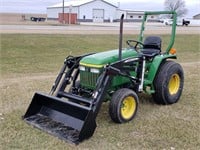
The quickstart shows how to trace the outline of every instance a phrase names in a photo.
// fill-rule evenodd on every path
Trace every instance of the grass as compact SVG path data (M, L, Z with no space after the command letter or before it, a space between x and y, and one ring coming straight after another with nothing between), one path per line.
M1 61L0 65L1 71L0 94L1 95L0 104L0 149L4 150L11 149L56 149L95 149L99 150L104 149L164 149L168 150L175 149L188 149L195 150L200 149L200 136L199 134L200 128L199 124L200 120L199 107L200 109L199 92L200 87L199 70L199 58L200 48L198 35L190 35L189 39L187 35L177 35L175 47L178 51L178 60L183 66L185 74L185 81L183 93L179 102L173 105L167 106L156 105L150 96L142 94L139 95L140 99L139 111L135 119L128 123L119 125L112 122L108 114L108 102L103 104L97 118L97 127L93 137L76 146L64 142L50 135L33 128L22 121L21 117L25 112L35 91L41 91L48 92L64 59L68 54L77 55L90 52L95 52L117 48L118 42L118 37L111 35L88 35L84 36L80 35L37 35L3 34L1 37ZM164 40L163 44L166 45L166 40L170 37L163 35ZM126 35L124 39L130 39L131 35Z
M113 36L109 36L105 39L105 36L100 36L96 37L92 35L91 36L77 35L46 35L2 35L2 43L1 60L1 64L2 74L11 73L27 73L34 72L32 73L43 72L49 72L58 70L66 56L71 55L81 55L85 53L101 51L106 49L107 50L111 48L115 48L117 41L117 37L113 38ZM105 41L108 40L107 45Z
M91 52L96 52L114 49L118 47L118 35L56 35L17 35L2 34L1 37L1 62L0 66L2 75L6 75L14 73L42 73L56 71L58 70L66 56L71 55L80 55ZM182 62L195 61L199 59L199 39L199 35L189 35L189 39L187 35L177 35L176 40L175 47L178 51L179 61ZM169 40L169 36L167 35L162 36L163 40L163 45L164 50ZM124 42L127 39L135 39L137 38L127 34L124 38Z

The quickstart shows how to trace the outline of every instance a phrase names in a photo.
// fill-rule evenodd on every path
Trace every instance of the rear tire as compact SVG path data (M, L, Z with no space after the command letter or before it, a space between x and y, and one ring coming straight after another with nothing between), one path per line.
M154 81L154 84L155 92L153 95L154 100L156 103L165 105L170 104L176 103L179 99L182 93L184 82L184 75L182 67L179 64L172 61L164 61L166 62L162 63Z
M137 94L133 91L129 89L125 88L121 89L120 89L114 93L110 102L109 109L109 113L112 120L117 123L123 123L127 122L131 120L135 117L138 107L138 98Z

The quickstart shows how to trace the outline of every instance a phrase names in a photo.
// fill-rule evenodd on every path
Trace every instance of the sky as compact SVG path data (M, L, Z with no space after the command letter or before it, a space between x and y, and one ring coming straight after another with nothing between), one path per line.
M63 0L0 0L0 12L22 13L46 13L46 10L47 6L51 6L58 3L62 3ZM123 9L141 10L144 11L144 10L149 11L154 10L164 10L164 1L166 0L153 0L155 1L149 0L104 0L111 3L117 6L119 1L120 3L120 8ZM187 13L186 17L191 17L199 13L200 13L199 7L200 5L200 0L185 0L186 4L186 8L188 9L188 15ZM68 0L64 0L66 1Z

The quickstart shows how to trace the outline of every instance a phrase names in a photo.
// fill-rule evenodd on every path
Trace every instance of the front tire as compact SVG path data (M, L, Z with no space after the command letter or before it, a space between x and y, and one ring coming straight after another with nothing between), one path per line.
M121 89L120 89L114 93L110 102L109 109L109 113L112 120L117 123L124 123L130 121L135 117L138 107L138 98L137 94L133 91L129 89L125 88Z
M155 92L153 95L154 100L156 103L165 105L170 104L176 103L179 99L182 93L184 81L184 75L182 67L179 64L172 61L164 61L166 62L162 63L154 81L154 84Z

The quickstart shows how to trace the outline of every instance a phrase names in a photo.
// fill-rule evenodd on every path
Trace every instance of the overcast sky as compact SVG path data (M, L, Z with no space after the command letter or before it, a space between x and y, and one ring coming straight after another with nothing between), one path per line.
M62 3L63 0L0 0L1 4L0 5L0 12L5 12L24 13L46 13L46 7L49 6L59 3ZM156 1L148 0L106 0L104 1L110 2L115 5L117 6L119 1L120 3L120 7L123 9L142 10L163 10L164 8L164 0L154 0ZM199 7L200 5L200 0L185 0L186 2L186 6L188 10L187 18L188 17L190 17L199 13L200 13ZM64 0L66 1L68 0Z

